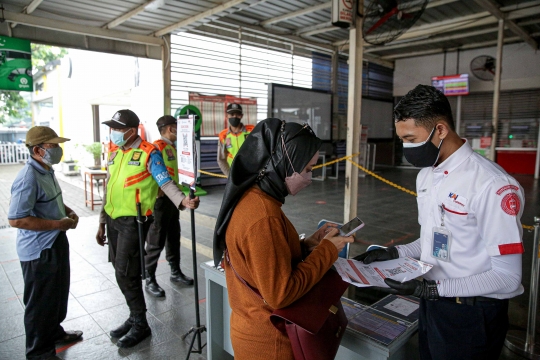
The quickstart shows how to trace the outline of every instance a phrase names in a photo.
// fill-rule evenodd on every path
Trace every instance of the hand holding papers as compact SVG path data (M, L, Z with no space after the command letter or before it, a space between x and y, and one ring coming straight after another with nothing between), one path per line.
M374 262L370 264L365 264L357 260L338 258L334 265L337 271L343 280L358 287L378 286L379 287L389 287L384 281L385 278L390 278L397 281L404 282L414 279L428 272L433 266L433 265L408 257L391 260L378 262Z

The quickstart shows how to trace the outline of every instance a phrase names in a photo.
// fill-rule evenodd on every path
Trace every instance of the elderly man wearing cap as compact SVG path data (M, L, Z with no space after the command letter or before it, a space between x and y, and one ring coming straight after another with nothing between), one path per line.
M106 192L96 239L99 245L103 246L108 239L109 249L109 258L115 269L115 274L119 287L124 295L131 314L123 324L110 332L111 337L118 338L117 346L124 348L131 347L139 343L152 333L146 318L146 307L140 275L141 270L138 232L136 202L140 200L142 213L144 217L143 234L145 239L153 217L154 205L160 189L167 195L177 209L194 209L198 207L199 198L190 199L181 192L167 170L163 158L154 145L141 139L138 134L139 118L132 110L119 110L110 120L103 123L111 128L110 138L113 143L108 156L108 176Z
M55 177L52 165L59 163L63 155L63 151L59 144L70 140L58 136L54 130L44 126L35 126L28 131L26 138L26 145L31 155L29 160L18 174L12 186L8 216L9 224L17 229L17 251L21 264L24 281L24 297L25 311L24 320L26 336L26 359L44 359L55 358L55 343L64 342L71 342L81 339L82 331L65 331L60 324L65 319L67 312L70 281L69 244L66 235L67 230L76 228L79 217L63 201L62 192Z
M243 111L241 105L234 103L232 103L227 106L228 121L229 125L227 129L222 130L219 134L219 138L217 156L217 161L220 168L223 173L228 176L229 174L233 159L244 142L248 134L253 130L254 126L252 125L243 125L241 121L243 115Z
M179 210L169 198L165 196L163 192L159 191L154 207L154 221L151 225L148 233L145 262L147 277L145 289L152 295L156 297L163 297L166 293L157 283L155 276L158 260L163 249L166 248L166 258L171 268L171 273L170 280L173 282L178 282L188 285L193 285L193 279L183 274L180 268L180 233ZM161 153L168 172L177 185L179 181L176 144L177 138L177 123L175 118L170 115L161 116L156 123L162 138L153 143Z

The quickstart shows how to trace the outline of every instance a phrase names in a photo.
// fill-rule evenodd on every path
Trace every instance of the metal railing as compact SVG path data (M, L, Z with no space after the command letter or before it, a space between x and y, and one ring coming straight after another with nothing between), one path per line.
M24 144L0 144L0 165L15 164L23 163L28 159L30 155L27 148Z

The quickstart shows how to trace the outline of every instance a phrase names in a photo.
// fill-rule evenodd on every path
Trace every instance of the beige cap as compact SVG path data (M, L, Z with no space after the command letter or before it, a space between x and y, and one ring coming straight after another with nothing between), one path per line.
M49 127L45 126L33 126L28 132L26 136L26 146L35 146L40 144L49 143L62 143L70 140L70 139L59 137L55 131Z

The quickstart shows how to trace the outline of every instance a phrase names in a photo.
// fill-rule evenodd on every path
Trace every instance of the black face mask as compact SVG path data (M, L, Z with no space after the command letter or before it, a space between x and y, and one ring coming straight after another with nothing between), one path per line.
M435 129L434 127L429 137L426 141L419 143L403 143L403 149L404 155L407 160L411 164L416 167L429 167L434 165L438 159L439 155L440 148L442 144L443 140L442 139L438 147L431 142Z
M228 119L230 126L235 127L237 127L240 123L241 119L236 117L232 117Z

